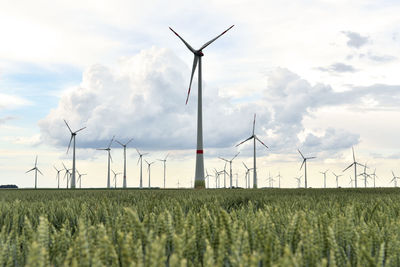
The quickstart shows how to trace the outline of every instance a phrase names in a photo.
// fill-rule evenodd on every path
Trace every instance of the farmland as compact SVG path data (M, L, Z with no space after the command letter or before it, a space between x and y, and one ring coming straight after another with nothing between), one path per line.
M0 190L0 266L239 266L400 266L400 189L292 189L222 190Z

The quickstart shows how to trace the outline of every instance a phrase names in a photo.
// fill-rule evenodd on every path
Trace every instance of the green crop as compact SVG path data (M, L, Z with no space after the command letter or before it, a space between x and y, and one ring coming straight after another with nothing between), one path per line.
M219 190L0 190L0 266L400 266L400 191L396 189L273 189L260 190L223 189Z

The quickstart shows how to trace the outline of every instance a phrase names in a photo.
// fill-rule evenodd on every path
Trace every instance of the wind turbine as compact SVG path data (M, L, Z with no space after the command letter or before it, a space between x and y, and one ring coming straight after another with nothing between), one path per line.
M63 179L65 179L66 176L67 178L67 190L69 187L69 180L71 175L70 170L69 168L68 170L64 164L63 162L62 164L64 168L65 172Z
M164 172L164 188L165 190L166 182L166 161L169 155L169 152L163 160L161 159L157 159L162 162L163 162Z
M140 152L136 147L136 150L139 156L137 164L139 164L140 161L140 183L139 187L142 188L143 188L142 172L142 160L143 160L142 158L143 156L149 154L147 153L140 153Z
M335 176L337 187L338 188L339 187L338 184L338 179L340 176L344 176L342 175L337 175L333 172L331 173Z
M280 189L281 187L281 177L283 176L280 175L280 171L279 173L276 177L278 178L279 186Z
M256 140L261 143L261 144L267 148L268 148L255 134L255 128L256 114L254 114L253 127L252 135L250 137L235 146L237 147L242 144L248 141L249 140L253 139L253 188L257 188L257 180L256 161Z
M377 177L378 177L376 174L376 168L375 168L373 173L369 175L373 177L374 183L374 189L376 186L375 182Z
M56 178L58 182L58 190L60 186L60 173L62 170L63 169L58 170L53 164L54 169L57 171L57 175Z
M324 188L326 188L326 174L329 170L324 171L326 172L319 172L324 175Z
M226 173L227 175L226 169L227 161L224 166L223 175L224 173L224 188L226 188Z
M392 170L393 179L389 182L394 182L394 186L397 187L397 179L400 179L400 177L395 176L394 172Z
M343 172L345 171L354 165L354 171L355 179L354 177L355 184L355 188L357 188L357 165L359 165L363 167L365 166L357 162L356 161L354 152L354 148L352 146L353 159L353 163L349 165L346 169L343 170Z
M253 168L248 168L246 164L243 162L242 162L245 168L246 168L246 173L245 175L246 179L245 177L246 181L246 187L249 188L250 188L250 172L252 169Z
M213 176L211 175L209 175L207 169L206 170L206 174L205 179L207 179L207 188L209 189L210 188L209 185L209 179L211 178L208 178Z
M364 183L366 189L367 186L367 178L371 176L368 174L367 175L366 169L368 168L367 166L367 162L364 166L364 170L363 173L360 173L359 176L363 176L364 178Z
M112 161L111 152L110 154L111 149L111 145L114 140L114 137L116 136L113 136L108 146L106 147L108 148L101 148L96 150L103 150L108 152L108 164L107 181L107 188L110 188L111 187L110 182L110 161Z
M79 182L79 188L81 188L81 184L82 176L88 175L86 174L80 174L77 169L78 177L78 179L77 179Z
M196 159L195 182L195 188L205 188L204 167L203 144L202 114L202 66L201 59L204 55L202 51L204 49L217 39L224 34L233 27L233 25L219 35L213 39L204 44L200 49L196 50L194 49L180 36L170 27L170 30L176 34L177 36L194 55L194 58L192 70L186 102L187 105L189 97L194 73L196 69L197 65L199 65L198 72L198 99L197 122L197 142Z
M65 119L64 121L69 130L71 134L71 136L67 151L67 155L70 148L72 140L73 142L73 161L72 172L71 183L71 187L73 190L76 186L75 171L76 171L75 158L75 151L76 135L78 132L86 128L87 127L84 127L74 132L71 129Z
M306 164L307 160L317 158L315 157L304 157L304 155L300 152L299 148L298 151L303 159L303 160L300 170L301 170L304 164L305 172L305 188L307 188L307 166Z
M151 186L150 173L151 169L151 165L155 163L154 161L150 163L145 160L145 161L148 166L148 187L150 190Z
M353 181L354 181L356 180L352 179L351 175L349 178L350 178L350 182L349 185L350 183L352 188L353 186Z
M230 164L230 189L232 189L232 161L241 153L239 152L230 160L228 160L221 157L219 157L220 159L225 161Z
M301 186L301 181L302 175L298 177L293 177L297 180L298 188L302 187Z
M269 175L267 180L269 181L269 187L272 188L273 188L273 182L276 180L274 179L273 178L270 173L269 171Z
M124 165L123 182L123 188L126 188L127 187L126 170L126 150L127 146L133 139L133 138L128 141L128 142L124 144L118 141L119 140L114 140L123 147L124 151Z
M37 162L38 156L36 156L35 163L35 164L34 168L33 168L25 172L28 173L34 170L35 172L35 189L37 189L37 172L38 172L43 176L42 172L37 168Z
M121 173L115 173L112 169L112 171L114 175L113 181L114 181L115 188L117 188L117 176L123 173L119 172Z

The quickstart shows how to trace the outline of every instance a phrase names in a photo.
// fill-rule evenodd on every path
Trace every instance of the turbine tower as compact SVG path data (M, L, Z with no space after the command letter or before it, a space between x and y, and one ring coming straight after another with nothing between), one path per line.
M107 188L110 188L111 187L110 182L110 162L112 161L111 152L110 154L111 149L111 145L114 140L114 137L116 136L113 136L107 148L101 148L96 150L103 150L108 152L108 164L107 181Z
M35 172L35 189L37 189L37 172L38 172L43 176L42 172L37 168L37 162L38 156L36 156L35 164L34 168L33 168L25 172L28 173L34 170Z
M166 161L169 155L169 152L163 160L161 159L157 159L162 162L163 162L163 165L164 169L163 167L164 177L164 181L162 182L164 182L163 186L165 190L166 186Z
M319 172L324 175L324 188L326 188L326 174L329 170L324 171L326 172Z
M239 152L230 160L228 160L221 157L219 157L220 159L225 161L230 164L230 189L232 189L232 161L241 153Z
M331 173L335 176L337 187L338 188L339 187L338 184L338 179L340 176L344 176L342 175L337 175L333 172Z
M254 114L253 127L253 131L251 136L245 140L240 143L236 145L236 147L244 143L249 140L253 139L253 188L257 188L257 180L256 161L256 140L261 143L261 144L267 148L268 148L255 134L255 128L256 114Z
M145 161L148 166L148 187L150 190L151 186L150 173L151 169L151 165L155 163L154 161L150 163L146 160Z
M71 187L73 190L76 186L75 171L76 173L75 155L75 154L76 134L86 128L87 127L84 127L74 132L71 129L65 119L64 121L69 130L71 134L71 136L67 151L67 155L70 148L72 140L73 142L73 161L72 172L71 183Z
M357 162L356 161L354 152L354 148L352 146L353 159L353 163L349 165L346 169L343 170L343 172L345 171L354 165L354 171L355 179L354 177L355 184L355 188L357 188L357 165L364 167L365 166Z
M123 182L123 188L126 188L127 187L126 170L126 151L127 145L134 139L130 139L127 143L124 144L118 141L119 140L114 140L123 147L124 151L124 165Z
M143 188L142 172L142 160L143 160L142 158L143 156L149 154L147 153L140 153L140 152L136 147L136 150L139 156L137 164L139 164L140 161L140 180L139 187L142 188Z
M303 159L302 166L301 164L300 171L302 168L304 164L305 172L305 188L307 188L307 167L306 163L308 159L313 159L317 157L304 157L304 155L300 152L299 148L298 151Z
M53 165L54 168L57 172L56 178L58 183L58 188L59 190L60 182L60 171L61 173L62 169L59 170Z
M195 182L195 188L201 189L205 189L204 167L203 144L202 114L202 61L201 59L204 55L202 51L204 49L221 36L231 29L235 25L233 25L219 35L213 39L204 44L200 49L196 50L194 49L180 36L170 27L170 30L176 34L176 35L194 55L194 59L193 64L189 87L186 100L186 104L187 104L189 97L193 78L197 65L199 66L198 71L198 99L197 122L197 142L196 159Z

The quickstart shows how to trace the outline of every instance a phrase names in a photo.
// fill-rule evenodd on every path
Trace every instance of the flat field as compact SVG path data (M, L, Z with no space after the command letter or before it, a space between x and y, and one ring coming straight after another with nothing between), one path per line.
M0 266L400 266L400 189L321 189L197 190L118 190L0 190Z

